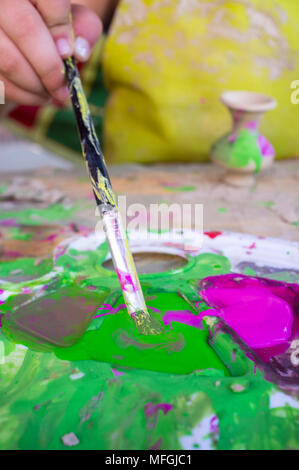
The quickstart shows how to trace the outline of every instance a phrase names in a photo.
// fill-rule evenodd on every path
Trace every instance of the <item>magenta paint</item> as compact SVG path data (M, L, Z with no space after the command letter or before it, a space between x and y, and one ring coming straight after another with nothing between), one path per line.
M163 321L165 325L171 325L172 322L177 322L185 324L194 327L198 328L202 328L202 316L200 315L196 315L190 311L188 310L184 310L182 311L166 311L163 318Z
M17 222L17 220L12 218L6 218L8 219L3 219L0 221L0 225L2 226L11 227L17 227L20 225Z
M93 319L109 315L117 314L121 309L126 308L126 305L124 304L120 304L119 306L115 307L109 304L104 304L97 310L108 310L104 313L98 314L93 317Z
M262 156L266 158L272 158L275 156L275 152L274 148L270 142L262 135L259 135L258 138L258 143Z
M249 130L255 132L258 130L258 123L255 121L244 122L244 127Z
M247 345L256 350L271 348L263 357L271 357L276 350L283 352L294 335L298 328L298 314L295 321L294 309L298 306L299 286L275 281L235 274L229 274L221 276L204 278L200 284L199 293L212 310L205 311L202 315L211 315L219 317L227 323L240 337Z
M167 403L160 403L155 405L154 406L152 402L150 402L145 405L145 413L147 417L150 417L154 415L160 410L166 415L173 407L173 406Z

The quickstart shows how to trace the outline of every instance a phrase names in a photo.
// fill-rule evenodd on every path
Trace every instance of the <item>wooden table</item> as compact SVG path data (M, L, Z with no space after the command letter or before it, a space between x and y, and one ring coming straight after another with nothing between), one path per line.
M205 231L233 231L268 237L276 237L299 242L299 162L297 158L275 163L271 169L257 177L254 186L249 188L236 188L223 183L222 179L224 172L211 164L157 165L150 166L134 165L113 166L110 170L113 186L116 193L127 196L126 204L140 203L146 206L156 203L203 204ZM19 171L0 174L0 188L9 185L13 177L22 176L29 180L39 179L47 188L59 190L65 198L63 204L78 206L70 221L58 220L38 228L34 227L27 228L36 234L31 242L10 238L8 227L0 227L2 246L2 259L6 259L5 252L18 252L25 256L50 256L55 245L64 238L83 227L93 229L99 220L95 215L95 208L89 182L84 166L79 162L67 170L50 166L38 168L29 172ZM32 201L21 201L14 203L1 201L0 212L6 207L17 209L26 207L33 208L41 205ZM51 239L51 234L60 227L60 233ZM37 243L39 238L45 240L43 244ZM1 159L6 157L0 155L0 172L1 170ZM174 226L179 222L174 218Z

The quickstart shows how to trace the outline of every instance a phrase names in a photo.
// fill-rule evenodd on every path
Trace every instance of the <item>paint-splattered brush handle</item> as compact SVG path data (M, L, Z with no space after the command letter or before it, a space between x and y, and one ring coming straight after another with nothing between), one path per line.
M113 192L105 162L95 130L77 67L74 58L65 59L66 78L70 92L79 131L83 155L85 159L97 205L103 221L104 228L106 235L115 269L119 279L124 298L129 314L134 321L140 333L145 334L157 334L161 332L161 328L160 324L152 319L147 310L134 262L129 246L126 234L122 224L121 216L116 203L116 198Z
M96 201L98 205L103 204L113 207L117 206L104 158L95 130L89 108L83 88L80 76L74 58L69 58L64 61L65 64L66 78L71 95L71 98L79 132L83 155L87 165Z

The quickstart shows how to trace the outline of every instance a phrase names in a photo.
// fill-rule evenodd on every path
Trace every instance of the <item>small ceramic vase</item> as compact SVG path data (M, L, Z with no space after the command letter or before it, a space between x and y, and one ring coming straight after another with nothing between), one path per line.
M232 131L216 141L211 150L211 160L216 164L229 170L223 179L228 183L237 186L250 186L254 181L253 174L269 167L273 162L275 155L274 149L270 142L262 135L258 131L259 124L264 113L275 108L277 104L275 100L265 95L253 92L243 91L231 91L224 93L221 97L221 101L229 110L232 116L233 126Z

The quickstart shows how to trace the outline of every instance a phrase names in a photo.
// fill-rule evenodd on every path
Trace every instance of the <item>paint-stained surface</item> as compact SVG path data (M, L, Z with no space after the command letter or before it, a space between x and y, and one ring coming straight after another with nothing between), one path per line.
M76 346L49 352L30 351L13 344L2 332L0 338L0 412L1 418L0 436L1 448L42 449L127 449L162 448L275 449L298 448L298 402L295 397L284 393L269 381L265 381L260 363L254 375L254 364L238 349L231 354L235 344L229 335L218 335L209 357L211 368L188 373L186 367L203 367L205 331L198 328L198 318L187 299L165 292L163 302L154 294L146 295L146 302L154 308L165 307L165 328L173 327L173 345L177 350L182 342L178 335L180 328L188 338L195 336L201 345L199 356L197 344L193 345L191 361L181 361L182 374L150 371L150 348L144 348L148 370L142 362L139 349L129 358L128 352L140 338L117 336L118 344L127 344L125 359L118 356L114 361L134 360L135 365L144 369L128 369L88 359L89 355L103 353L106 349L100 347L97 329L106 324L109 332L117 318L121 327L127 324L127 317L116 294L101 302L107 303L97 313L80 341L80 357L75 357ZM274 165L269 171L261 174L252 188L230 188L219 181L220 169L208 165L139 167L133 166L115 167L111 173L116 193L127 194L127 205L137 202L146 205L153 202L203 203L205 207L206 244L217 251L209 261L217 259L218 272L203 265L199 276L213 276L237 270L251 276L259 276L299 284L298 249L288 241L275 244L266 257L270 264L280 259L288 260L289 269L263 268L256 263L256 253L265 255L266 235L298 241L299 208L297 203L298 169L294 161L285 161ZM96 257L92 251L81 257L86 248L82 242L90 237L98 220L95 216L93 198L84 168L75 168L70 172L43 170L33 176L42 180L47 188L60 190L70 200L48 205L32 202L5 200L0 204L0 279L5 282L0 288L1 310L6 302L4 284L13 292L22 292L22 299L30 297L39 277L52 273L54 263L64 270L64 283L79 293L100 294L97 286L92 285L101 274L97 269L99 260L108 254L108 246ZM230 243L221 229L262 235L258 238L246 237ZM81 236L80 246L74 245L72 253L60 243L64 238ZM0 197L11 184L9 176L0 174ZM298 343L291 344L292 361L298 361ZM222 262L231 253L237 253L236 263ZM156 357L165 354L167 341L155 351ZM80 289L80 285L89 274L93 281ZM57 355L68 351L73 358L59 359ZM75 272L75 284L68 276L69 271ZM162 282L157 282L159 289L167 285L164 277ZM111 272L106 270L107 283L111 283ZM182 317L194 326L181 325ZM172 350L169 357L183 354ZM90 348L86 346L86 338L92 339ZM5 156L5 145L1 146L0 152ZM251 368L244 376L244 371L249 364ZM113 286L119 286L115 275ZM223 357L221 362L215 351ZM77 276L82 271L83 279ZM185 265L180 263L176 270Z
M125 311L116 274L101 267L109 251L106 243L95 246L95 236L83 236L67 246L60 246L55 252L56 277L53 281L46 277L19 284L5 283L1 292L2 310L0 405L1 421L8 424L0 429L1 448L10 449L235 449L298 449L299 406L295 396L297 387L284 381L284 373L279 385L287 394L276 388L277 374L267 376L272 360L285 352L273 350L271 358L263 351L244 347L241 329L234 323L222 324L223 311L230 317L242 312L243 306L236 312L221 309L230 305L231 289L246 289L241 298L264 302L265 297L278 297L283 300L279 307L288 311L292 318L289 324L293 335L298 298L296 292L282 283L255 280L253 267L251 277L230 275L233 266L225 255L211 252L188 256L186 264L170 272L143 274L141 278L147 305L154 318L164 324L163 334L151 337L138 334ZM76 331L77 341L73 346L57 348L55 344L48 344L47 352L41 352L40 324L33 319L39 316L39 301L58 305L62 316L76 310L76 302L71 302L72 297L84 300L88 307L83 318L73 317L74 324L83 321L83 328ZM30 349L10 342L16 335L14 318L27 318L26 325L39 334L22 340ZM289 330L279 335L279 342L292 342L290 346L294 370L298 351ZM217 247L226 236L220 232L208 232L205 237L208 247ZM245 256L247 251L258 252L264 242L257 240L248 247L241 238L240 248ZM266 346L276 346L277 330L268 333ZM256 328L257 318L247 316L247 329ZM22 315L22 304L28 301L33 306ZM63 297L67 291L70 301L63 312ZM53 332L58 316L53 316L48 332ZM8 290L20 294L7 298ZM94 309L97 296L100 304ZM55 282L54 295L50 285ZM266 270L264 276L274 276ZM199 286L198 281L209 276Z

